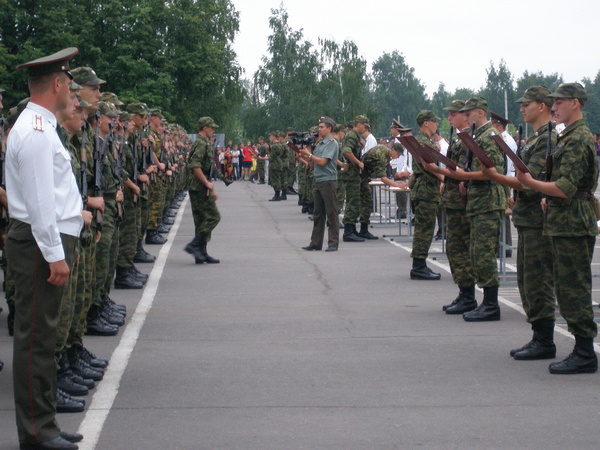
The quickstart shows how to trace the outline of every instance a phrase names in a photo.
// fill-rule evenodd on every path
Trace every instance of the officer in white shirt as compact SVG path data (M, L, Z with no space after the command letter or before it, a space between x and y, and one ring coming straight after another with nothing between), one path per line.
M17 66L27 69L31 97L28 105L17 120L8 137L6 156L6 185L11 221L6 241L7 260L15 281L14 367L13 372L17 428L21 448L54 448L77 449L77 445L71 443L82 439L81 435L62 432L55 419L56 409L56 368L54 356L57 324L64 286L68 279L75 254L75 245L83 226L82 201L71 166L69 153L58 138L56 114L74 105L69 99L69 87L72 77L67 62L79 51L75 48L68 48L54 54Z
M390 128L393 139L393 144L397 145L398 151L402 152L396 160L396 170L394 174L394 179L398 181L408 181L408 180L412 174L412 156L407 150L403 148L398 138L400 136L411 135L412 128L409 128L394 119ZM406 218L407 212L408 192L396 192L396 200L398 208L397 213L397 218Z

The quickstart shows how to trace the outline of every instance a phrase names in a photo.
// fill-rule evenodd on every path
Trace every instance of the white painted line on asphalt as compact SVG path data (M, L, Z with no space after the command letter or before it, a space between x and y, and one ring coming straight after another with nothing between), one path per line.
M499 296L499 302L519 312L524 316L526 316L525 312L521 306L511 301ZM436 260L429 259L429 262L439 267L444 270L451 275L451 271L449 265L440 262ZM558 326L554 328L556 332L572 339L575 337L565 328ZM401 244L397 242L386 239L392 244L410 253L412 250L412 248ZM594 344L595 349L596 353L600 353L600 344ZM476 287L479 291L483 292L483 290L477 287Z
M129 323L124 330L120 342L112 354L108 368L93 397L91 403L79 428L78 432L84 436L84 440L78 444L81 450L94 450L96 446L106 420L118 393L121 379L134 349L147 316L152 306L160 280L164 270L165 264L176 234L181 222L188 197L186 196L180 207L174 223L168 236L168 241L163 245L155 262L135 312Z

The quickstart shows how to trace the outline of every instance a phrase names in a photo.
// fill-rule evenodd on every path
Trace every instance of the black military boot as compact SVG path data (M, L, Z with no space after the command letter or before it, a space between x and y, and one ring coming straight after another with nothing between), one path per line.
M185 246L184 251L194 256L197 264L202 264L207 262L202 251L201 243L203 239L200 235L196 235L192 241Z
M177 211L172 209L168 209L165 213L164 216L167 217L172 217L170 218L176 217L177 213Z
M549 372L552 374L569 374L592 373L596 373L598 364L597 357L594 350L593 343L593 338L584 338L575 334L576 343L573 351L567 358L560 362L551 363L549 366Z
M364 242L364 238L360 237L356 232L356 230L355 225L345 224L344 227L343 241L346 242Z
M149 277L149 275L140 271L134 264L127 269L133 276L141 281L145 284Z
M498 286L492 287L484 287L484 297L480 306L473 310L462 315L464 320L470 322L493 321L500 320L501 316L500 308L498 304Z
M167 242L167 239L162 236L155 230L147 230L145 242L148 245L162 245Z
M76 352L78 357L84 361L93 368L98 368L105 369L108 365L109 361L103 358L98 358L86 348L82 346L74 346L74 352Z
M167 234L170 232L171 228L170 226L163 223L160 223L156 231L159 233L163 234Z
M532 340L520 349L511 350L510 354L517 360L529 360L552 359L556 357L556 347L553 341L554 329L554 319L544 319L532 323L531 325L533 332Z
M92 304L88 312L87 319L87 326L86 333L87 335L106 336L115 336L118 332L118 327L107 324L101 317L99 307L98 305Z
M280 195L280 191L276 190L275 189L275 193L274 197L269 200L270 201L279 201L281 200Z
M66 353L64 351L59 360L59 368L57 371L57 388L71 395L80 396L86 395L90 392L87 387L74 381L72 377L72 373L69 367L69 362Z
M124 305L115 303L108 295L105 295L102 297L103 301L108 302L111 306L112 307L118 311L124 316L126 316L126 306Z
M413 258L413 264L412 269L410 272L410 280L439 280L442 274L433 272L426 264L425 259L419 258Z
M106 322L111 325L120 327L125 324L124 316L112 308L107 304L103 302L99 309L100 311L100 317Z
M282 189L280 196L280 200L287 200L287 196L285 188L283 191Z
M129 272L128 268L120 268L116 267L116 274L114 284L115 289L143 289L143 282L137 279Z
M7 302L8 306L8 310L9 312L7 318L7 323L9 337L14 335L14 324L15 310L15 306L13 302L11 301L12 302Z
M75 347L71 347L71 348L67 350L67 354L70 368L76 374L84 378L91 379L95 381L102 381L104 373L104 369L95 367L91 367L79 354L80 353Z
M207 243L206 241L203 237L201 240L201 251L206 261L206 263L211 264L216 264L220 263L220 260L212 257L207 253Z
M375 236L369 232L368 228L369 224L367 223L361 223L361 229L358 235L363 238L369 240L377 240L378 238L379 237Z
M134 258L134 262L139 263L152 263L156 260L155 256L148 253L143 249L142 240L138 241L137 247L136 254Z
M462 314L473 310L477 308L477 303L475 297L475 285L472 286L460 288L460 292L455 304L447 305L446 311L445 309L446 314L453 315Z
M59 413L66 413L83 412L85 405L85 401L80 399L73 398L68 394L60 389L57 388L56 397L56 411ZM65 448L79 448L76 446L74 447L62 447Z
M290 187L287 187L286 192L289 195L298 195L298 194L291 185Z
M169 226L174 224L174 219L169 217L166 217L162 219L162 224Z

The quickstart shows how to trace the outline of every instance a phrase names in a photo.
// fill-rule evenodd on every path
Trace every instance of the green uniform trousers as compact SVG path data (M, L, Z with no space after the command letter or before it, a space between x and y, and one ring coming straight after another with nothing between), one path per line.
M426 259L432 242L435 229L436 215L439 202L413 199L414 209L414 230L411 257L419 259Z
M447 220L446 253L449 261L454 283L461 288L466 288L474 285L476 281L471 260L470 251L470 230L471 220L467 217L464 209L446 209L446 214Z
M471 225L470 246L470 251L471 259L477 283L480 288L499 286L498 268L496 257L496 251L498 247L501 225L503 219L504 211L493 211L489 212L470 216Z
M211 232L218 224L221 218L213 196L207 196L205 191L189 191L196 236L203 236L208 243L211 239Z

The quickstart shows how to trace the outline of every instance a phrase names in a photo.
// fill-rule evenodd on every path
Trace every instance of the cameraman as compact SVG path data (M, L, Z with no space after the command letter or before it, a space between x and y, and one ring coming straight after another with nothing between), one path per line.
M336 199L337 187L337 162L339 150L339 145L332 135L332 131L336 124L330 117L320 117L318 129L320 139L311 155L310 149L305 147L301 149L302 156L306 157L309 163L314 169L314 221L310 244L302 249L309 251L322 250L326 217L328 222L328 246L325 252L337 251L339 242L339 224Z

